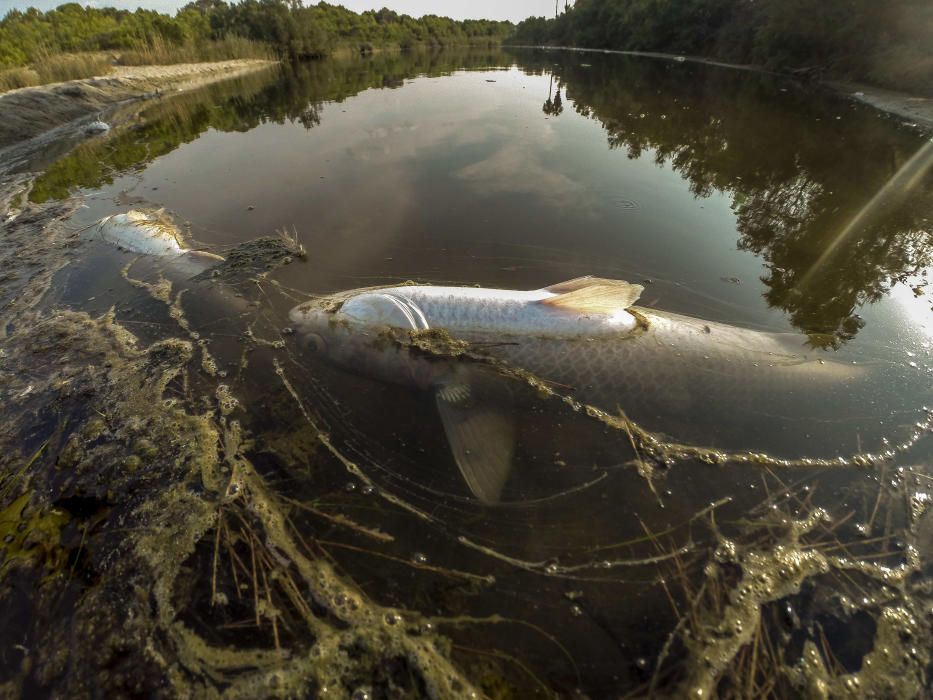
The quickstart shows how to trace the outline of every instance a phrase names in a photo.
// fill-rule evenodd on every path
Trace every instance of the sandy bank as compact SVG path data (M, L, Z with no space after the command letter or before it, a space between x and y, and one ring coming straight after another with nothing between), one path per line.
M77 120L90 117L118 103L163 92L190 89L215 81L238 76L273 65L271 61L250 59L208 63L122 67L105 76L19 89L0 95L0 151L6 148Z

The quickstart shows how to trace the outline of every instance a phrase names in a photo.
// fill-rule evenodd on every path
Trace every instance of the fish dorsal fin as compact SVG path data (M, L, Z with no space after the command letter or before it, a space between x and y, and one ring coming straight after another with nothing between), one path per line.
M588 313L611 313L627 309L637 301L643 290L642 285L632 284L624 281L592 277L582 277L545 288L545 290L556 295L540 301L543 304Z
M511 471L516 433L514 419L511 412L511 396L504 378L474 371L461 371L435 387L435 401L453 457L472 494L483 503L491 504L497 503Z
M602 281L602 279L587 275L558 283L544 288L541 290L557 294L561 294L577 290L591 285L598 282ZM606 280L610 282L613 280Z

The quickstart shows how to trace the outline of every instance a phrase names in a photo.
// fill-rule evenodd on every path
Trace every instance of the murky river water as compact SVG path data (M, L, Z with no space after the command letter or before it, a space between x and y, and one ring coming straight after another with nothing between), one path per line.
M212 361L192 385L221 381L238 402L231 412L251 439L246 453L271 491L287 505L299 537L378 604L421 616L451 640L448 651L478 689L492 698L555 694L600 697L716 687L725 697L787 695L818 682L856 683L892 696L923 685L930 658L913 636L926 632L932 544L928 503L933 455L926 422L933 397L933 295L927 286L933 248L933 151L918 131L843 99L772 76L674 61L589 53L518 51L420 54L313 63L163 99L141 111L139 118L49 164L29 195L36 203L80 195L87 205L71 219L76 231L117 210L163 207L200 247L223 254L276 231L295 232L306 251L254 283L236 279L236 298L213 283L183 282L184 333L207 343ZM584 275L624 279L645 285L640 305L751 329L786 333L817 358L859 367L866 381L817 396L788 388L780 413L749 416L732 406L693 401L664 414L651 401L653 368L645 366L645 395L619 396L601 418L572 405L573 388L509 379L509 408L517 427L514 464L499 505L477 503L459 475L431 396L333 366L288 333L287 311L311 295L404 282L533 289ZM177 314L125 277L132 255L89 240L74 263L59 273L44 307L108 312L146 344L181 333ZM210 643L246 648L298 645L303 636L280 602L283 629L252 613L252 590L241 586L233 547L230 566L213 558L213 587L178 618ZM902 635L883 656L879 641L890 627ZM900 627L885 622L893 612L915 617ZM611 422L623 410L634 422Z

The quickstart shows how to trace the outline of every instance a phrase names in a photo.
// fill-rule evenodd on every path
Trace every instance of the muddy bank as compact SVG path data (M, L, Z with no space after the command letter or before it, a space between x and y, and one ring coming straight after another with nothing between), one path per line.
M275 63L267 60L246 59L223 62L150 66L120 67L106 76L20 89L0 95L0 160L9 147L80 119L89 118L118 103L171 91L193 89L215 81L235 77L266 68Z
M933 131L933 98L915 96L904 93L856 83L830 81L825 84L836 92L893 115L900 116L928 132Z

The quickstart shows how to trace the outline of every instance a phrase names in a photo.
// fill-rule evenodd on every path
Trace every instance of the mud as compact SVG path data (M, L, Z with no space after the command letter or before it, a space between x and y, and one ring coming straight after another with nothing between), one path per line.
M827 82L828 87L842 95L871 106L886 113L899 117L929 133L933 133L933 98L917 96L867 85L855 83L837 82Z

